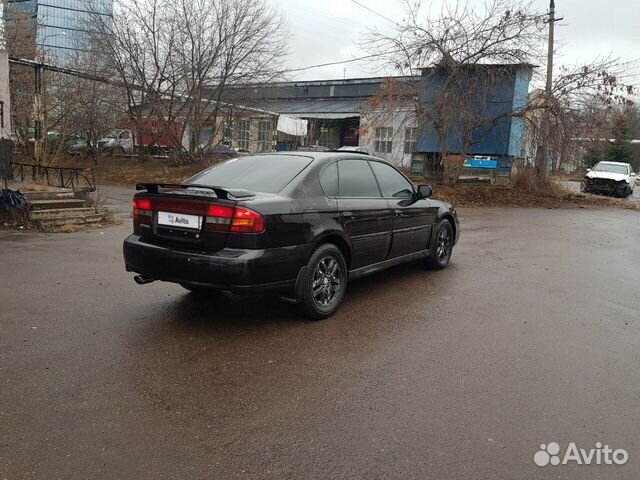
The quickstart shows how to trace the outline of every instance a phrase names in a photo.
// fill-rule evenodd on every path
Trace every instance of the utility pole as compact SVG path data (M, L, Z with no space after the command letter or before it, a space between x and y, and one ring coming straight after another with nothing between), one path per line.
M549 16L548 21L549 26L548 47L547 70L546 78L545 99L544 97L545 106L542 130L542 143L536 156L536 166L539 178L545 179L548 174L548 167L549 147L551 132L551 117L553 78L554 45L555 23L560 20L555 18L555 0L550 0ZM552 170L555 171L556 165L556 158L552 158Z
M4 3L0 2L0 138L11 139L11 113L10 100L9 59L9 54L7 48L5 34L5 7Z
M550 0L550 6L548 24L549 22L548 54L547 65L547 72L545 94L548 100L552 93L553 66L554 54L554 45L555 23L556 22L555 15L555 0Z

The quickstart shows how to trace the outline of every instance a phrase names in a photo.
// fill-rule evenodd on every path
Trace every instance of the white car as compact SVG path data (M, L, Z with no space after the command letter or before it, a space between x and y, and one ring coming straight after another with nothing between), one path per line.
M601 193L613 196L627 197L632 195L636 180L636 176L631 165L627 163L603 161L597 164L588 171L581 184L581 192Z
M133 142L133 135L131 130L123 129L117 129L112 131L104 137L98 140L97 146L99 150L114 153L129 153L133 152L134 143Z

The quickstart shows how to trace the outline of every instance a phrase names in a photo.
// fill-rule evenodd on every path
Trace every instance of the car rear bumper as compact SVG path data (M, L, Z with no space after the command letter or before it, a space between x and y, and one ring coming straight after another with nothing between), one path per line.
M139 236L134 234L125 239L123 249L126 271L136 272L150 279L178 283L187 283L228 290L237 293L251 294L272 291L290 291L295 285L297 277L305 262L306 245L301 245L255 250L226 248L210 254L196 253L148 243L142 240Z

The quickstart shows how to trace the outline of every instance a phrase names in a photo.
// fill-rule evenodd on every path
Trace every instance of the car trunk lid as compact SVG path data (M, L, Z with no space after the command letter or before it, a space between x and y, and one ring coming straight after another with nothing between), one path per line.
M146 241L150 243L173 246L196 251L216 251L225 247L239 199L253 197L253 193L242 190L235 190L201 185L183 184L140 184L135 187L143 191L134 197L134 230Z

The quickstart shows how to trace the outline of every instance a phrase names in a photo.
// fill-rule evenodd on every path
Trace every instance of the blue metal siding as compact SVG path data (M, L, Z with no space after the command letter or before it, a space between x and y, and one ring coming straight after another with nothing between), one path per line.
M526 107L527 103L528 86L530 78L530 67L503 69L496 79L491 79L491 85L482 84L482 70L478 69L478 76L464 83L448 87L455 92L457 88L462 94L469 89L479 92L477 101L472 108L479 118L496 119L494 123L474 131L472 137L474 144L467 153L474 155L505 156L520 156L524 121L520 119L513 119L506 114ZM429 111L438 97L447 79L446 71L426 70L420 82L419 94L426 110ZM441 149L437 132L432 125L422 125L416 151L423 153L439 153ZM454 123L449 130L447 149L451 152L461 152L463 148L462 132L464 125Z
M515 85L512 110L515 113L521 112L527 108L528 104L528 92L530 80L532 75L530 70L522 69L516 72ZM509 148L509 155L515 157L523 157L523 141L525 126L525 119L522 117L514 117L512 121Z

